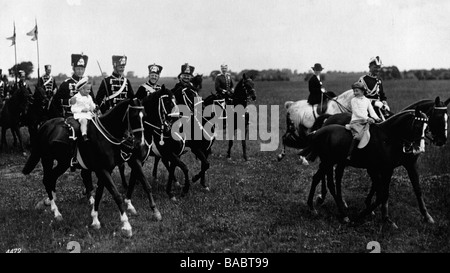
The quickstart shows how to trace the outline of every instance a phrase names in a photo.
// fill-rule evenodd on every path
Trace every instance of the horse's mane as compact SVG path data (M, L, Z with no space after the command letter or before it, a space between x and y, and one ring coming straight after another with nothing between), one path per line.
M402 111L414 109L418 107L420 105L427 103L434 103L434 101L426 99L424 99L419 101L418 101L404 108Z

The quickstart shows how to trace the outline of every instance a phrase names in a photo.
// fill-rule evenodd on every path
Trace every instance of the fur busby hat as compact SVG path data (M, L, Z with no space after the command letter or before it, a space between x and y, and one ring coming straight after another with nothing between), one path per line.
M112 63L114 67L119 65L120 66L125 66L127 62L127 56L123 55L124 56L113 55L112 58Z
M162 66L154 64L148 66L149 74L156 74L160 75L161 71L162 73L163 68Z
M187 74L193 76L193 73L195 69L195 67L191 66L187 63L185 63L185 64L181 66L181 72L178 77L183 74Z
M50 65L44 65L45 70L50 69L53 67Z
M71 57L72 63L71 61L72 67L82 67L86 68L88 61L88 56L81 54L72 54Z

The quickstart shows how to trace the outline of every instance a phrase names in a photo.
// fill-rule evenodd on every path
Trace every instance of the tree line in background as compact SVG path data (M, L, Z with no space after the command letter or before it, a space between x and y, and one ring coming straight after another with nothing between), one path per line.
M292 71L291 69L273 69L263 70L247 69L238 73L233 71L229 71L232 77L236 81L240 79L244 73L248 76L257 81L308 81L313 74L312 71L305 73L300 73L296 70ZM435 69L427 70L423 69L417 70L410 70L401 72L396 66L386 66L381 69L380 73L380 77L384 80L417 79L418 80L450 80L450 69ZM15 78L20 70L24 71L28 79L34 71L33 63L28 61L29 62L22 62L8 69L8 74L2 76L4 81L10 81ZM346 72L331 70L321 74L322 80L325 80L327 74L333 74L338 73L342 74L353 73L355 72ZM60 73L57 75L53 75L53 76L57 82L61 82L68 78L67 74ZM204 75L204 78L210 78L214 81L217 75L221 73L219 70L213 70L208 76ZM90 78L94 81L99 81L108 76L104 71L103 76L94 76ZM128 71L125 76L130 79L138 78L133 71ZM43 75L44 71L40 74Z

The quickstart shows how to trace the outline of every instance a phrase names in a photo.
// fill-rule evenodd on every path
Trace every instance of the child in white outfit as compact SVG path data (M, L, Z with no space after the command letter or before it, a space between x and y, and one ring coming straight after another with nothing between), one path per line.
M365 89L364 85L360 82L355 82L352 86L354 93L355 97L351 99L352 115L350 123L350 127L352 131L354 137L349 150L347 159L351 160L350 159L351 154L354 148L362 137L365 131L369 129L369 125L374 123L376 121L381 121L371 105L371 101L364 95Z
M80 128L84 141L88 141L87 134L87 126L88 120L91 120L93 116L93 112L96 106L91 96L89 95L91 87L91 84L88 84L88 77L83 78L77 83L76 88L79 92L74 95L70 100L71 110L74 115L74 119L78 120L80 124Z

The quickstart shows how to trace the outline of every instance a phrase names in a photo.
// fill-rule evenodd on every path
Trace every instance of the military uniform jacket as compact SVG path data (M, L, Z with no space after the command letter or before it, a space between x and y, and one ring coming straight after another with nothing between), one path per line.
M141 100L152 93L153 93L160 90L161 88L161 86L157 84L153 85L148 80L147 82L140 86L137 91L135 95L135 97Z
M222 73L218 75L217 76L215 82L215 88L216 92L220 93L224 93L223 89L224 90L229 91L234 87L234 84L230 74L228 73L222 74Z
M72 113L70 109L69 99L74 96L77 92L76 85L81 78L75 75L72 76L72 77L65 80L60 86L53 98L52 103L58 113L59 116L64 117L72 116ZM92 96L92 89L89 95Z
M362 84L363 83L367 90L366 97L372 100L375 100L386 101L387 99L384 92L383 86L381 81L378 77L369 75L364 75L366 76L362 76L359 80Z
M130 81L124 77L114 72L112 75L104 79L101 83L95 99L96 104L100 106L100 110L104 113L108 110L112 108L120 102L128 98L133 98L134 95Z
M49 76L45 75L41 77L40 77L38 82L38 86L44 88L46 94L49 98L53 96L53 90L57 89L57 85L56 82L52 76Z
M312 105L319 104L321 101L322 97L322 90L321 92L322 86L322 82L318 79L316 75L314 75L310 78L309 83L309 92L310 92L307 102Z

